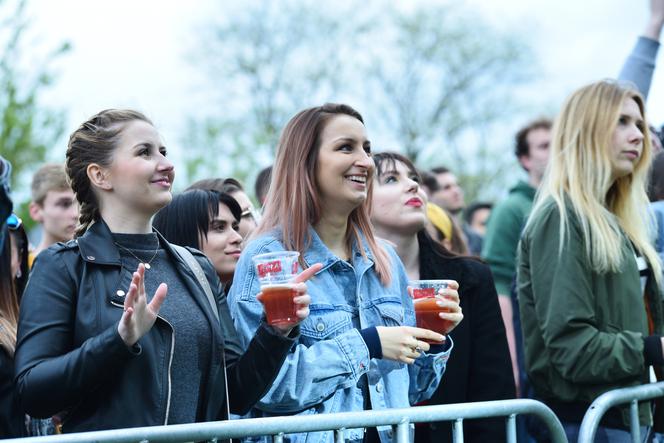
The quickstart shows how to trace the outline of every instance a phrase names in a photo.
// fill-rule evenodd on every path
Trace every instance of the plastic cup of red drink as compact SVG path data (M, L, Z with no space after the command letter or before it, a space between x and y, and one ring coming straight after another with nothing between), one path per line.
M296 295L294 280L299 271L299 253L294 251L280 251L275 253L259 254L252 258L261 288L261 301L264 307L267 323L274 326L288 326L298 324L298 319L296 313L298 307L293 299Z
M440 292L448 287L449 280L415 280L410 282L410 288L411 286L416 318L417 327L430 330L445 335L451 330L454 325L452 321L441 318L439 314L443 312L450 312L450 308L443 308L437 304L444 297ZM438 343L427 340L422 340L431 343Z

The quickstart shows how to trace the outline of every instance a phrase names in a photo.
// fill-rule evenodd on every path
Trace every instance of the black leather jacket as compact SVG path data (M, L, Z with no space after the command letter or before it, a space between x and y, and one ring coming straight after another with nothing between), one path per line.
M47 417L66 410L63 432L71 432L167 424L171 389L170 368L173 349L173 329L164 319L158 318L151 330L132 348L126 347L116 330L123 311L123 292L129 288L121 286L121 260L106 223L96 222L81 238L54 246L40 253L36 261L22 301L16 355L16 381L21 404L27 413L35 417ZM198 421L220 420L226 417L226 388L222 361L225 352L231 413L244 414L268 390L294 340L278 335L262 323L247 350L243 352L231 319L224 292L212 265L202 253L190 249L204 270L217 300L220 320L216 321L210 303L194 274L163 237L158 239L174 262L193 298L205 314L211 328L211 367L207 370L206 390L200 400Z

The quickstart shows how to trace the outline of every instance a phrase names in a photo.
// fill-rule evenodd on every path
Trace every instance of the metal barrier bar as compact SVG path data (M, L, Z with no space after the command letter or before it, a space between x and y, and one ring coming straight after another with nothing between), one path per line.
M343 428L335 430L335 443L344 443L345 441L345 436L344 438L345 432L345 428Z
M87 443L91 442L104 443L133 443L144 441L151 443L177 443L208 440L215 438L222 439L267 435L278 435L282 433L300 433L392 425L397 427L396 442L407 442L409 438L409 423L445 421L457 420L460 416L466 419L497 417L506 417L519 414L532 414L538 416L549 429L553 443L567 443L563 427L553 412L543 403L528 399L498 401L414 407L406 408L300 416L289 416L212 422L122 429L9 440L5 442L26 443Z
M458 417L455 421L453 431L453 443L463 443L464 439L463 430L463 419Z
M591 405L584 417L580 427L579 436L579 443L593 442L601 419L610 408L619 405L630 403L630 429L633 443L640 443L640 428L638 416L638 401L648 400L659 397L664 397L664 382L658 382L634 387L618 389L606 392L597 398Z
M640 443L641 439L640 434L640 427L638 409L638 400L635 399L630 402L630 426L632 439L633 443Z
M396 435L396 442L408 443L410 440L410 423L407 419L403 419L397 426Z
M515 414L511 414L508 418L506 423L507 443L517 443L516 432L516 416Z

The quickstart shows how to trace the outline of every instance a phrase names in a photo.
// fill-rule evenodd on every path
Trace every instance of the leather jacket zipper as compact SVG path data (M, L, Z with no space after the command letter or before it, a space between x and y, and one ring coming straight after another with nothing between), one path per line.
M168 369L168 391L166 409L165 417L164 421L164 425L168 425L168 418L170 410L171 394L171 369L174 353L175 336L173 332L175 330L170 323L164 318L158 315L157 314L157 318L162 320L170 327L171 331L171 346L169 358ZM124 309L124 306L117 303L111 300L111 305Z
M168 418L170 410L171 394L171 368L173 359L174 351L175 337L174 330L171 324L165 319L162 317L156 316L161 319L168 324L171 329L171 347L168 366L168 392L166 410L165 416L164 425L168 425Z

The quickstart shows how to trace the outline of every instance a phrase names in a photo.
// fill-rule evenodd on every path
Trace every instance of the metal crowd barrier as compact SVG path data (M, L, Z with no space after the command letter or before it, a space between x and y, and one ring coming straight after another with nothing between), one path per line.
M630 403L630 430L633 443L641 443L641 438L638 411L638 400L648 400L659 397L664 397L664 382L658 382L634 387L618 389L606 392L597 398L592 404L584 416L579 432L579 443L593 442L601 419L606 412L612 407L623 404Z
M123 429L8 440L5 442L28 443L57 443L70 442L127 443L131 442L148 443L177 443L208 440L214 442L224 439L268 435L274 436L274 443L282 443L285 434L321 431L335 431L335 443L344 443L344 429L392 425L393 441L399 443L407 443L410 439L410 427L412 423L446 421L454 421L454 443L463 443L463 419L470 419L496 417L506 417L506 434L508 443L516 443L516 430L515 417L519 414L532 414L540 418L550 431L553 443L568 443L562 425L553 412L541 402L528 399L413 407L409 408L299 416L274 417L200 423Z

